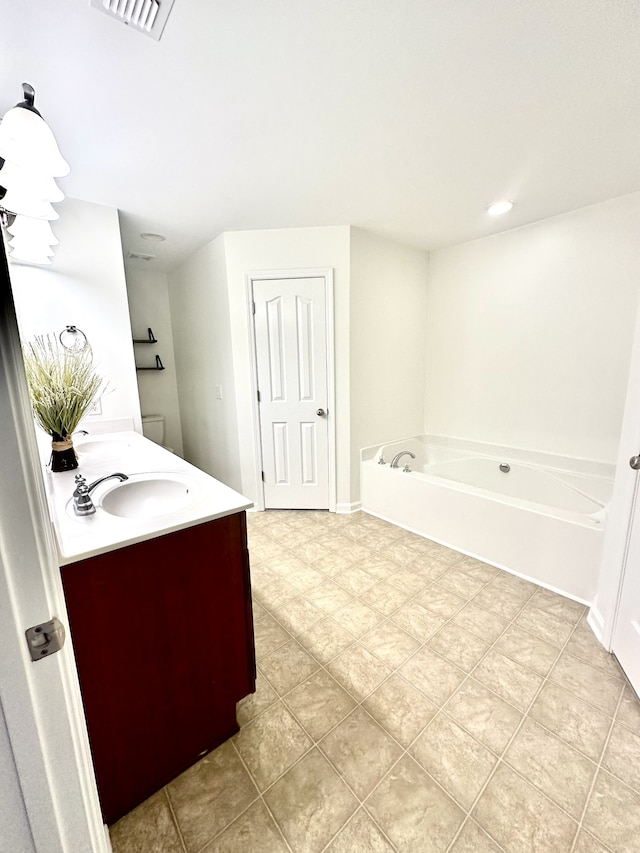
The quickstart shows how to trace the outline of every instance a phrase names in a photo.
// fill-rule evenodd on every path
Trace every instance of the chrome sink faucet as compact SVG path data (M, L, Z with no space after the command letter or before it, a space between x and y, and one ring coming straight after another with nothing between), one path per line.
M100 484L110 479L116 478L123 482L129 478L126 474L116 472L112 474L102 477L87 486L85 478L80 474L75 476L76 487L73 493L73 506L75 514L81 516L92 514L96 511L95 507L91 498L91 492Z
M412 459L416 459L415 454L410 451L401 451L393 457L392 461L390 465L391 468L397 468L400 458L405 455L409 455ZM406 473L410 471L407 463L403 469Z

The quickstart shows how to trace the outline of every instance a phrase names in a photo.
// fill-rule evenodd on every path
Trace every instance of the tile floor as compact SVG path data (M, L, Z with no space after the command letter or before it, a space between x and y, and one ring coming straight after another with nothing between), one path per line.
M640 706L616 663L591 636L583 606L366 515L340 516L314 511L272 511L248 515L258 667L258 691L239 705L240 732L112 827L113 853L389 853L393 851L471 853L640 853Z

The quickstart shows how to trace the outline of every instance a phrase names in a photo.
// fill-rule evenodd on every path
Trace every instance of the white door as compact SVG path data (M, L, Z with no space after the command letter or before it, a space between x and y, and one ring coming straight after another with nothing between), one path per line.
M637 483L632 513L628 547L624 564L618 611L612 644L612 650L619 661L636 692L640 695L640 497Z
M253 282L253 292L261 441L265 508L324 509L329 507L328 419L333 413L328 411L326 286L324 277L308 278L286 278Z

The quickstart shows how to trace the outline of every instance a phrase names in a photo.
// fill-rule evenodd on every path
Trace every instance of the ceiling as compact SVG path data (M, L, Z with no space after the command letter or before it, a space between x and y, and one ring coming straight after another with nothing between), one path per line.
M226 230L352 224L424 250L442 247L511 228L640 189L640 4L635 0L265 0L176 0L160 42L153 41L90 7L89 0L0 0L0 115L20 99L22 80L36 87L36 104L54 131L73 172L59 183L67 195L120 208L125 250L158 254L145 268L170 270L196 249ZM515 198L515 210L500 220L487 218L485 208L492 200ZM138 235L145 230L167 235L163 244L146 244Z

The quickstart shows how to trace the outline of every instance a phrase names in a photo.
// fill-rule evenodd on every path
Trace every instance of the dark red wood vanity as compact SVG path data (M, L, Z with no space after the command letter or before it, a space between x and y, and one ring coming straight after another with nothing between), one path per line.
M255 690L255 659L245 512L241 512L63 566L61 571L104 820L113 823L237 731L236 702Z

